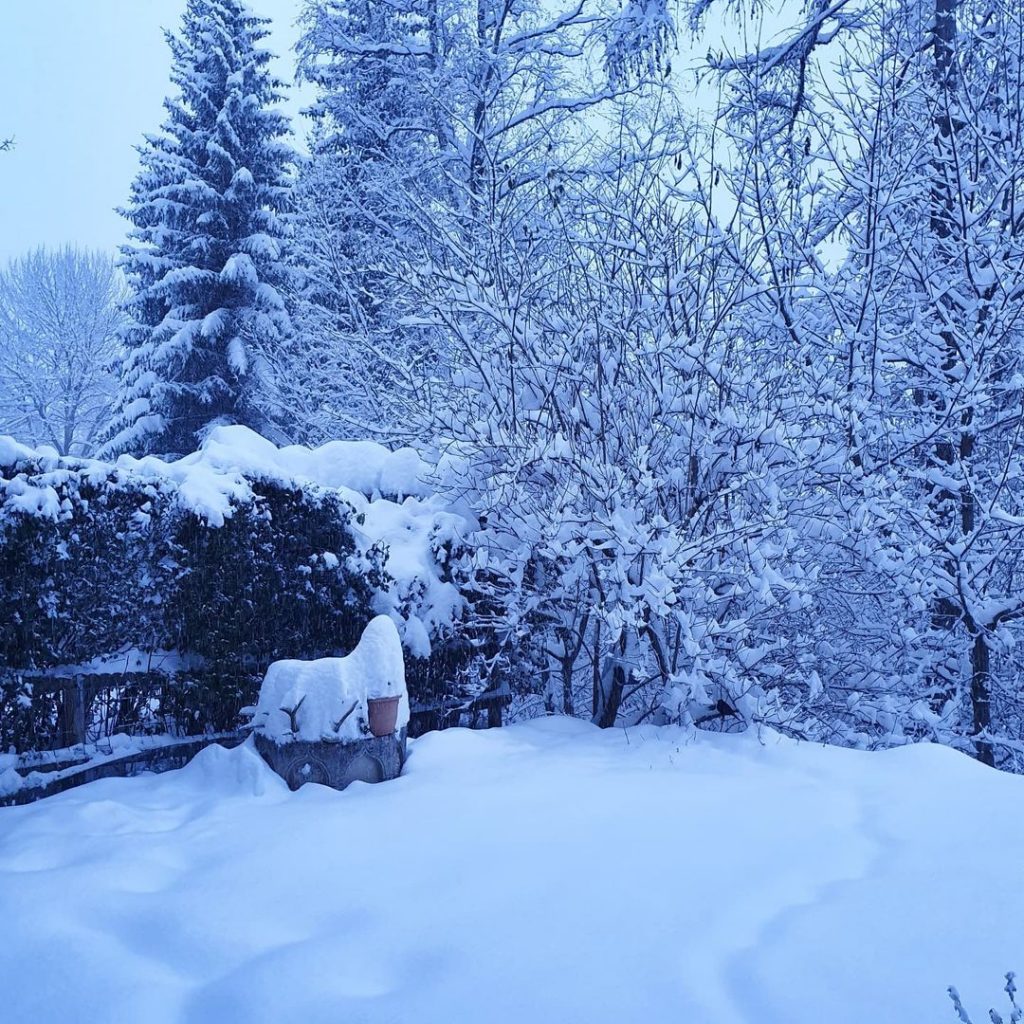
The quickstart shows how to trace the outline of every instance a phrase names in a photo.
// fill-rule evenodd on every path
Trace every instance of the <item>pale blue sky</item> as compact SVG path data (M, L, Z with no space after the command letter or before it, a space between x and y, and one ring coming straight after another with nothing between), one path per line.
M39 245L81 244L113 250L124 238L125 223L113 209L124 202L137 165L134 147L146 132L157 130L163 117L161 102L168 91L169 54L162 33L163 27L177 28L185 0L0 0L0 137L15 136L16 150L0 155L0 262ZM249 0L254 12L274 19L269 47L280 56L276 73L290 83L293 77L292 49L300 0ZM302 102L293 92L287 109L294 114Z

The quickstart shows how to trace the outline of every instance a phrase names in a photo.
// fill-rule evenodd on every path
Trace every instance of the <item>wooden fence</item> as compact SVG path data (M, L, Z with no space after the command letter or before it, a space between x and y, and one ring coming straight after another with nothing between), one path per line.
M203 748L215 743L231 748L243 742L248 734L247 729L234 732L215 734L197 737L185 737L157 744L145 749L120 756L83 757L79 759L45 760L33 761L30 757L14 768L26 781L25 785L11 793L0 795L0 807L26 804L96 780L112 777L126 777L172 770L182 767Z

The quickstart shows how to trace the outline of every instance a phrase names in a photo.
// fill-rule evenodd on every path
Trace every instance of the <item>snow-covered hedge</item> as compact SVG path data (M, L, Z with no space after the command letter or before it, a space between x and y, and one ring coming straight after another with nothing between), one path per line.
M281 658L317 658L347 653L374 614L388 614L397 625L410 660L409 689L424 702L453 679L465 647L457 634L464 603L457 578L464 524L423 486L423 466L411 450L392 452L376 444L335 442L317 449L279 448L243 427L215 429L200 451L175 462L122 457L113 463L62 458L0 439L0 666L9 682L0 691L0 719L24 721L34 675L88 672L95 661L122 651L173 651L180 661L162 692L160 712L188 722L187 729L231 726L241 706L251 702L266 665ZM19 742L7 728L0 737L3 746Z

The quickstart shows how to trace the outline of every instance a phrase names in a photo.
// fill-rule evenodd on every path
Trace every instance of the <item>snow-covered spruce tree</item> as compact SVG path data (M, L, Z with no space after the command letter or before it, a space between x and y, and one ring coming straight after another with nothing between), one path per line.
M275 412L265 368L290 335L290 323L283 297L292 152L283 139L289 129L285 116L275 109L282 87L269 70L270 54L258 44L267 36L266 21L253 15L241 0L188 0L179 35L167 35L172 55L171 79L180 94L164 102L167 112L162 134L149 136L140 150L141 167L124 213L133 226L122 260L132 291L117 412L107 450L180 454L193 450L205 429L215 423L239 423L264 430Z
M400 436L409 426L401 405L426 374L432 346L422 330L405 322L407 292L396 269L401 248L408 246L415 226L410 223L404 198L414 194L424 199L437 191L438 168L426 39L428 28L422 3L397 0L384 4L368 0L307 0L299 52L299 73L318 90L309 112L313 122L309 158L301 162L294 192L296 217L294 318L304 344L288 354L280 370L281 385L296 416L295 432L304 440L320 441L330 437Z

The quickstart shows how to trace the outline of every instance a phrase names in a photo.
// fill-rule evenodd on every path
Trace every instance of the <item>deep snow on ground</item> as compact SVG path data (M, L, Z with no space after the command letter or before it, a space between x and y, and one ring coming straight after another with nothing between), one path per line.
M680 731L650 728L601 732L578 722L550 719L490 732L448 731L418 740L403 778L377 787L357 783L341 794L312 784L290 794L250 748L209 748L183 770L155 777L102 781L30 806L0 810L0 1019L20 1024L208 1022L485 1024L633 1024L869 1024L954 1021L945 986L955 983L978 1021L999 998L1002 972L1024 964L1024 779L995 773L946 748L919 746L872 754L789 743L774 736L692 737Z

